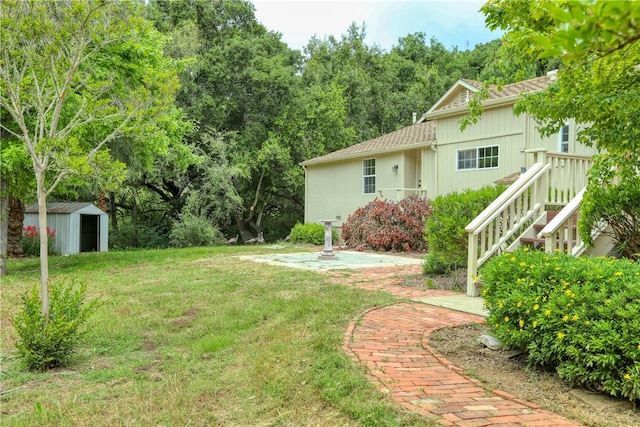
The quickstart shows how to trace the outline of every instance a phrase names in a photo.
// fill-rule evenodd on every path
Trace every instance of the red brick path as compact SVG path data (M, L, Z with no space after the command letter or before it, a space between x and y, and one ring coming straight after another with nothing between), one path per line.
M388 392L394 400L404 407L428 417L437 418L442 425L461 426L554 426L581 426L583 425L540 409L537 405L517 399L503 391L495 390L491 393L484 391L481 383L462 374L462 370L434 352L428 344L428 335L439 328L475 322L484 323L483 317L418 303L399 303L390 306L371 309L349 325L345 335L344 348L354 360L365 365L381 390ZM449 294L453 292L434 290L424 290L400 286L402 275L420 273L420 266L397 266L395 267L364 269L352 274L332 272L333 281L372 290L383 289L400 297L419 298Z

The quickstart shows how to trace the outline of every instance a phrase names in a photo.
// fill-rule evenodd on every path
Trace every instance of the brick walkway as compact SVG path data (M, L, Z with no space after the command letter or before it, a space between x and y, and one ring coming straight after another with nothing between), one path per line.
M439 307L409 302L371 309L356 321L352 322L345 333L344 348L355 361L364 364L378 386L402 406L425 416L438 419L441 425L462 426L581 426L583 425L540 409L537 405L517 399L503 391L485 392L481 383L462 374L462 370L434 352L428 344L428 337L430 333L440 328L474 322L483 324L484 318ZM400 286L402 275L416 274L421 271L420 266L397 266L393 267L367 269L351 274L332 272L333 281L370 290L382 289L403 298L418 298L454 294L448 291L419 289Z

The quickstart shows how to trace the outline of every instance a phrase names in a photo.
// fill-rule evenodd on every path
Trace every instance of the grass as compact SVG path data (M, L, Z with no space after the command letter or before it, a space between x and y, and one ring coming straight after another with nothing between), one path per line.
M87 281L89 296L100 298L104 303L90 321L91 329L70 366L42 373L24 371L15 349L16 333L9 319L21 308L20 296L40 280L38 259L8 260L9 276L2 278L0 301L1 425L22 426L42 425L69 426L157 425L232 426L431 426L435 422L404 411L367 380L363 367L353 362L341 349L346 325L369 307L391 303L394 298L385 292L371 292L329 283L326 276L314 272L284 268L237 259L234 255L283 252L265 247L232 247L103 253L50 258L51 281L73 276Z

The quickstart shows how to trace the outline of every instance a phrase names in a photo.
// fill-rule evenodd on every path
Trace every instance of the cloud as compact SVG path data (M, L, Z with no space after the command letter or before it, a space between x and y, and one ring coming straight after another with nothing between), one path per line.
M500 33L491 32L484 26L484 16L478 11L484 2L476 0L451 0L447 1L421 0L388 1L374 0L349 0L345 1L327 0L255 0L256 18L270 30L280 32L284 42L294 49L302 49L313 35L322 39L331 34L337 38L346 33L352 22L361 27L365 24L367 36L365 40L368 45L376 44L386 50L397 44L399 38L421 31L429 38L434 37L448 48L456 46L461 49L472 48L477 44L487 42L500 37Z

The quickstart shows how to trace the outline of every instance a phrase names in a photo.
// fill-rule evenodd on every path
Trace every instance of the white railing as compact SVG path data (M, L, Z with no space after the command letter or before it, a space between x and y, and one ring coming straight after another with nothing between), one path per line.
M538 162L534 164L529 170L524 173L465 228L468 235L467 296L477 296L476 282L478 268L488 259L498 251L506 248L509 242L520 236L524 228L544 213L548 173L552 166Z
M549 253L557 251L565 252L574 256L580 256L588 250L588 246L582 237L578 230L578 224L580 217L580 213L579 209L586 187L585 187L540 231L539 235L545 238L545 251ZM608 226L607 221L601 221L591 230L591 241L594 242L604 233ZM610 249L605 239L601 248L605 248Z
M570 222L572 231L577 207L572 203L586 185L587 173L592 161L590 156L559 153L547 153L546 149L534 149L526 151L534 157L534 165L522 175L464 229L468 234L467 296L478 296L476 281L479 267L498 251L506 250L509 245L518 246L518 240L523 231L542 218L546 213L547 206L552 205L556 206L571 205L553 225L560 227L554 230L545 228L551 239L549 244L564 244L554 240L553 234L560 238L558 230ZM572 249L582 245L577 232L570 231L575 235L568 240L572 242ZM579 206L579 199L575 202Z
M575 256L578 256L584 252L585 248L585 244L577 230L577 225L579 214L578 210L584 193L584 188L541 230L540 235L544 237L545 241L545 251L551 253L558 251L566 252Z
M425 189L417 188L388 188L384 189L378 189L377 191L379 199L384 200L390 200L399 201L410 196L415 194L422 198L426 198L427 194Z

